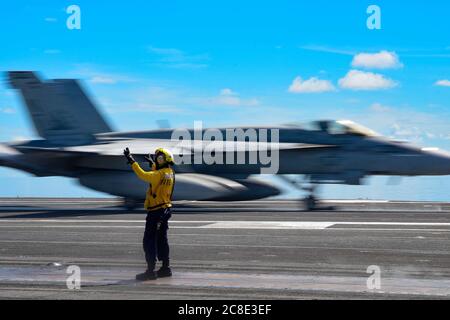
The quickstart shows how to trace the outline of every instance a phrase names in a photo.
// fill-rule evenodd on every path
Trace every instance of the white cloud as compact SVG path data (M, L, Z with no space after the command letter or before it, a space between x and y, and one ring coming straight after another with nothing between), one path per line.
M446 80L440 80L435 83L436 86L450 87L450 80L444 79Z
M406 141L410 141L415 143L419 143L423 142L424 138L434 134L425 131L417 126L411 126L405 125L395 122L390 127L390 133L389 138L401 140Z
M384 75L369 72L365 72L358 70L350 70L344 77L339 80L339 85L341 88L353 90L376 90L392 88L397 86L397 82L383 76Z
M433 111L427 110L417 111L418 107L405 104L399 106L393 105L388 105L375 101L375 103L366 106L368 107L351 110L342 109L330 110L327 117L336 119L345 117L363 125L387 137L395 140L408 141L425 147L429 146L438 147L446 150L450 150L448 125L450 117L450 113L444 105L440 111Z
M236 107L241 106L255 106L260 105L259 99L253 98L243 98L236 92L228 88L222 88L217 96L209 97L199 97L188 99L193 103L197 105L207 106L208 107L212 105L217 106L232 106Z
M224 94L220 93L219 97L213 99L214 103L216 104L234 106L238 106L241 104L241 100L238 96L234 95Z
M322 80L315 77L303 81L301 77L297 76L294 80L290 86L288 90L292 93L316 93L327 92L336 90L332 83L327 80Z
M124 88L120 86L116 87L112 90L106 87L104 93L96 99L107 112L113 114L117 114L121 113L125 114L153 112L161 114L167 114L171 113L184 116L190 117L196 114L195 119L201 119L204 117L212 117L217 121L226 123L226 117L217 117L217 113L216 108L226 108L232 110L235 114L240 112L248 116L249 112L256 117L259 115L261 103L258 99L251 97L244 97L230 88L224 87L218 90L216 94L205 95L204 92L192 91L192 89L168 83L163 86L154 86L152 81L148 83L146 78L134 85L128 86ZM258 105L258 109L254 108ZM184 125L192 125L188 123Z
M75 77L85 79L89 82L93 84L97 84L112 85L119 83L125 83L136 82L136 79L124 74L120 74L100 71L96 67L81 65L80 64L77 68L69 73L69 77Z
M352 67L359 67L373 69L385 69L400 68L404 66L399 60L398 55L394 52L389 52L384 50L377 53L360 53L354 56L352 63Z
M238 106L255 106L259 104L258 100L254 98L248 99L242 99L239 95L239 94L235 92L228 88L223 88L220 92L219 96L211 99L212 103L217 105Z
M220 95L225 96L231 96L236 95L238 94L232 91L232 90L228 88L225 88L220 91Z

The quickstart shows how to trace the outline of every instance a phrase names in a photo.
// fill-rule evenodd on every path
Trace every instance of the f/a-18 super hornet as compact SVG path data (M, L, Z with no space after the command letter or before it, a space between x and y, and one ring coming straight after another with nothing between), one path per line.
M10 86L20 91L36 131L42 139L2 144L0 151L0 165L25 171L39 177L50 176L60 176L74 178L83 186L123 198L126 206L134 206L142 200L145 184L135 179L122 154L124 147L129 147L137 161L145 161L144 157L159 147L171 150L176 160L177 181L173 196L174 200L244 201L264 198L280 194L280 190L272 184L256 179L255 175L270 173L284 177L287 182L297 185L292 176L302 176L310 194L304 199L307 208L314 209L316 204L314 186L325 183L359 185L365 177L378 175L395 176L450 175L450 154L442 151L417 147L407 143L387 139L364 127L350 121L316 121L307 126L291 125L257 128L251 127L208 129L163 129L147 131L114 132L97 110L76 79L41 80L33 71L13 71L7 73ZM265 161L257 161L262 152L266 152ZM209 157L197 157L207 149ZM269 163L276 171L266 170ZM207 140L205 147L205 136L216 138ZM224 137L223 141L215 140L218 136Z

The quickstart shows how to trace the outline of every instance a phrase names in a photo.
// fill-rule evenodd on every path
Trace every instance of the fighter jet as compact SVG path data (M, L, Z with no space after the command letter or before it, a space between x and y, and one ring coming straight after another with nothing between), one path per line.
M183 141L174 138L177 129L168 128L148 131L114 132L82 88L79 81L71 79L42 80L34 71L12 71L7 73L9 84L20 92L37 133L42 139L0 145L0 165L25 171L39 177L50 176L60 176L74 178L83 186L123 198L125 206L131 208L143 201L146 185L138 180L128 166L122 154L124 148L128 146L139 162L145 162L144 157L160 146L173 151L176 161L176 184L173 197L177 200L241 201L259 199L277 195L281 192L277 187L254 177L264 173L265 164L257 162L209 163L194 161L199 149L204 150L204 143L196 138L197 129L185 129L191 138ZM214 153L222 155L224 159L250 158L262 150L277 156L277 174L293 185L309 192L303 200L308 210L317 208L315 186L328 183L358 185L363 183L365 177L378 175L393 176L450 175L450 154L443 151L418 147L405 142L395 141L381 136L369 129L350 121L323 120L304 125L283 125L263 128L249 127L239 127L240 132L257 132L257 142L248 141L248 136L228 138L226 133L237 128L219 128L214 131L227 139L214 148ZM276 137L261 141L261 130L276 132ZM203 138L209 129L200 129ZM302 181L291 177L300 176Z

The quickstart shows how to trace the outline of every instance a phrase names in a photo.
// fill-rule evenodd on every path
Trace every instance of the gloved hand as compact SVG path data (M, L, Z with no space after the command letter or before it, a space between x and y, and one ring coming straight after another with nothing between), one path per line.
M129 148L127 147L128 148L124 149L124 152L123 152L128 161L128 164L132 165L135 161L133 157L130 152Z
M149 165L151 169L155 163L154 155L150 154L148 156L144 156L145 160L149 162Z

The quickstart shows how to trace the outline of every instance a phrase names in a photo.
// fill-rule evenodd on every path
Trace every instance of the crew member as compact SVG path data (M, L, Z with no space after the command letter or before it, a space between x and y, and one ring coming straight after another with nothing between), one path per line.
M169 247L167 234L168 228L168 221L171 216L171 209L172 205L171 200L175 182L175 173L172 167L174 163L173 155L167 150L159 147L155 152L154 158L150 155L146 158L150 163L152 170L147 172L143 170L140 166L134 159L130 152L129 148L125 148L124 154L136 175L142 180L149 184L146 195L144 206L147 211L146 223L143 241L143 246L148 269L143 273L136 275L136 279L140 281L150 280L154 280L158 277L169 277L173 275L169 264ZM157 257L162 263L162 267L156 272L154 271Z

